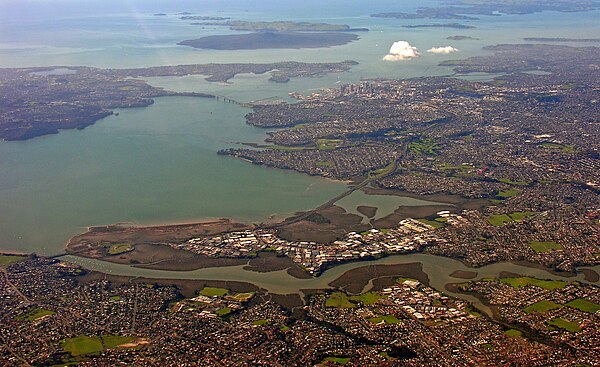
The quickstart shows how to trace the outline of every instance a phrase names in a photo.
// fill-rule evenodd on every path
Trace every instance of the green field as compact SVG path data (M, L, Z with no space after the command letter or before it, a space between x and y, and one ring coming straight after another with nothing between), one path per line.
M529 314L536 312L541 312L541 313L554 309L562 307L562 306L554 302L546 300L542 300L542 301L537 302L525 308L524 309L525 312Z
M343 142L342 140L336 139L317 139L315 142L316 146L318 150L333 150L340 146Z
M349 357L328 357L323 360L322 364L329 365L336 364L340 365L344 365L348 363L349 362L351 358Z
M102 351L104 347L100 338L96 336L93 337L83 336L67 339L61 342L61 347L67 352L71 353L72 356L77 356L89 354L98 353Z
M128 336L110 335L103 335L101 338L103 344L105 348L112 349L116 348L124 344L131 343L136 338Z
M126 243L122 243L120 244L114 244L109 247L108 252L109 255L116 255L132 251L134 250L134 246L131 244Z
M249 292L247 293L238 293L233 295L229 295L225 296L225 299L229 300L233 300L239 302L246 302L251 299L254 295L254 292Z
M345 293L339 292L335 292L330 295L327 299L325 305L326 307L345 308L354 308L355 304L351 302L350 301Z
M553 143L548 142L546 143L542 143L541 145L542 147L554 150L560 151L564 153L568 153L571 154L575 152L575 148L571 145L567 144L563 144Z
M17 319L20 320L34 321L45 316L53 315L56 313L54 312L49 310L38 308L37 308L24 315L18 316Z
M548 322L548 325L557 327L568 331L573 333L578 332L582 330L579 324L578 324L574 322L568 321L561 318L557 318Z
M579 310L584 312L593 313L600 311L600 305L597 304L583 299L576 299L567 303L566 306L568 306Z
M518 195L520 192L519 190L512 188L514 189L510 189L499 191L497 195L495 196L501 199L505 199L513 197Z
M542 280L534 278L526 277L520 277L518 278L500 278L500 282L501 281L515 288L519 288L524 287L528 285L532 285L540 287L545 289L552 290L563 288L569 283L565 281L551 280Z
M378 169L372 171L368 173L369 178L378 178L386 175L392 172L392 171L394 167L395 161L392 160L388 165L382 168Z
M384 298L386 297L377 292L366 292L366 293L356 296L352 296L348 299L355 302L359 302L366 305L370 305L374 304L380 299Z
M109 299L112 301L120 301L121 297L117 295L113 296L112 295Z
M559 243L553 242L541 242L535 241L528 244L535 252L539 253L543 253L547 252L551 250L559 250L562 248Z
M228 307L223 307L225 308L220 309L215 312L218 316L225 316L231 313L232 310Z
M476 168L475 166L469 164L459 165L452 165L447 163L443 163L438 167L442 170L455 170L459 171L472 170Z
M266 325L270 323L270 320L268 319L260 319L252 322L253 325L260 326Z
M491 215L488 219L488 223L489 223L494 226L501 226L505 224L506 223L510 223L514 221L506 214L494 214L496 215Z
M522 332L518 330L514 329L509 329L504 332L504 334L510 337L522 337Z
M423 218L419 218L421 219L416 219L420 222L431 226L437 229L438 228L444 227L444 224L438 221L434 220L434 221Z
M507 179L500 179L497 181L504 183L511 184L509 185L522 186L526 186L530 184L528 182L520 181L514 181Z
M523 219L530 216L537 214L536 212L532 212L526 211L524 212L514 212L509 214L509 215L515 222L519 222Z
M377 324L383 321L387 324L398 324L400 321L395 316L391 315L388 315L384 316L379 316L371 318L367 320L372 323Z
M497 214L491 215L488 219L488 223L489 223L495 226L500 226L506 223L517 222L521 222L525 218L536 214L538 214L534 212L530 212L526 211L527 212L514 212L506 214Z
M116 348L124 344L131 343L134 339L134 337L114 335L103 335L99 337L97 336L88 337L90 336L81 336L63 340L60 344L63 349L74 357L84 355L98 353L104 350L105 348L110 349Z
M27 257L23 256L13 255L0 254L0 267L5 267L13 263L24 260Z
M200 294L204 296L211 297L220 297L224 296L228 294L228 290L223 288L205 287L201 290Z
M437 143L433 139L429 138L421 138L423 139L409 143L408 146L409 151L415 154L420 155L424 155L433 156L438 155L439 147Z

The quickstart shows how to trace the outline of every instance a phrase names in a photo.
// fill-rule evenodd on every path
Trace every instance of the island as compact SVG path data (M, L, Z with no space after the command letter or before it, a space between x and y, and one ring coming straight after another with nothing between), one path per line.
M352 28L347 25L343 25L323 23L295 22L289 21L272 21L268 22L264 21L229 21L227 22L213 22L191 23L194 25L211 25L228 26L231 30L240 31L263 32L349 32L368 31L368 28Z
M408 19L446 19L469 20L478 20L479 18L470 16L457 14L447 9L441 8L419 8L415 13L395 12L388 12L372 14L371 17L380 18Z
M478 38L473 37L469 36L458 35L454 36L450 36L445 39L450 40L459 41L466 40L481 40Z
M419 28L441 28L462 29L471 29L476 28L475 26L462 24L458 23L446 23L444 24L426 24L408 25L404 25L401 27L406 28L412 29Z
M0 140L24 140L48 134L58 133L60 129L82 129L111 114L115 108L143 107L151 105L154 98L164 96L189 96L211 98L216 96L203 93L178 93L151 86L141 79L150 77L169 76L202 75L210 82L225 82L241 73L271 74L270 80L274 82L285 82L294 77L316 77L331 73L348 71L357 62L345 61L337 63L314 63L282 62L270 64L217 64L166 66L134 69L103 69L87 67L49 67L0 69Z
M225 50L271 49L288 49L319 48L343 45L359 39L357 35L350 33L320 32L258 32L254 33L235 35L222 35L208 36L197 39L181 41L177 44L202 49Z
M197 16L187 15L185 16L180 17L181 20L190 20L209 21L220 21L232 19L228 17L204 16Z

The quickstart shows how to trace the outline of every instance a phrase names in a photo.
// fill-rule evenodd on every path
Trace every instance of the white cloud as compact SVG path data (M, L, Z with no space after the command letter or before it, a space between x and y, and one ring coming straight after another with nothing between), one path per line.
M417 48L404 41L393 42L388 54L382 59L385 61L400 61L419 57L420 55Z
M446 46L444 47L434 47L428 50L427 51L427 52L437 54L448 54L456 52L460 51L459 50L451 46Z

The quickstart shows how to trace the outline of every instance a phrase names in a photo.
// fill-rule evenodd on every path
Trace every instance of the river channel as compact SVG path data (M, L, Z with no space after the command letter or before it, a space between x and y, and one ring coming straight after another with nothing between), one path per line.
M168 271L138 268L132 266L73 256L65 256L60 259L80 265L87 269L115 275L119 275L163 279L188 279L234 281L251 283L272 293L279 294L289 294L300 293L304 289L328 289L332 288L329 284L350 270L372 265L391 265L415 263L421 263L432 287L447 294L470 301L479 309L489 314L489 309L473 296L447 291L445 284L465 281L449 275L456 271L465 271L478 272L474 280L490 277L498 277L501 272L509 272L542 279L577 281L584 283L598 284L598 282L591 283L585 280L582 274L567 278L556 275L544 270L506 262L492 264L477 268L471 268L456 260L439 256L424 254L409 254L405 255L396 255L376 260L354 262L336 266L324 272L318 277L307 279L299 279L289 275L285 270L264 273L246 270L244 265L214 268L207 268L190 271ZM589 269L600 272L600 266L596 266ZM367 292L371 286L367 286L362 290Z

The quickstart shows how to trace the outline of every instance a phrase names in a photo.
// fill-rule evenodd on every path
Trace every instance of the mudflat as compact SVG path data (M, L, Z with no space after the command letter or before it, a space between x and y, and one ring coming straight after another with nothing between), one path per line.
M342 289L351 293L360 293L369 282L379 278L402 277L406 277L418 280L424 284L429 284L429 279L427 275L423 270L421 263L410 263L408 264L384 265L370 265L363 267L350 270L345 273L340 277L329 284L330 286Z

